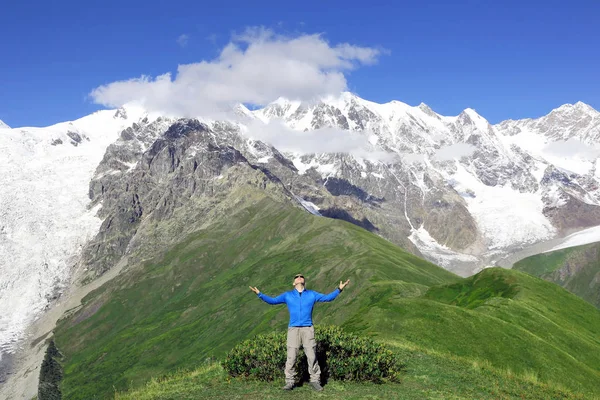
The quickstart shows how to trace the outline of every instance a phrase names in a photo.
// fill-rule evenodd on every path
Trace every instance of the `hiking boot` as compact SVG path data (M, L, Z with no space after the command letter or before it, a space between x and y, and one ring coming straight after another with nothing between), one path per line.
M319 382L310 382L310 384L316 392L317 391L323 391L323 387L321 386Z
M281 389L286 390L292 390L294 387L294 383L292 382L287 382L285 386Z

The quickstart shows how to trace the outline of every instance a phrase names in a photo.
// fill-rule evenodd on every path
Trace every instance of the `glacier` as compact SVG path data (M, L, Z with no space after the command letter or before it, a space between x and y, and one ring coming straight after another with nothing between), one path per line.
M61 123L45 128L27 127L11 129L6 126L0 129L0 228L0 361L3 353L13 352L16 344L22 337L28 325L68 286L82 246L96 234L102 221L95 216L99 207L89 208L89 183L109 144L116 140L120 131L141 116L143 110L130 107L125 115L114 110L103 110L73 121Z

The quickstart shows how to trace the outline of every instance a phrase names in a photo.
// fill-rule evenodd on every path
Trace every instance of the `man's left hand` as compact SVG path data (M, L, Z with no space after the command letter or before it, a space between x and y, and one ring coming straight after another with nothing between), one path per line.
M344 289L345 286L349 284L350 280L349 279L345 282L340 281L339 288L340 291Z

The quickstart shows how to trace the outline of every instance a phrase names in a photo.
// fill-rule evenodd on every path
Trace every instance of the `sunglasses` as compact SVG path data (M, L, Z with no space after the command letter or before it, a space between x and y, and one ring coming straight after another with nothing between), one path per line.
M304 278L304 276L300 274L299 274L295 276L294 279L295 279L299 277Z

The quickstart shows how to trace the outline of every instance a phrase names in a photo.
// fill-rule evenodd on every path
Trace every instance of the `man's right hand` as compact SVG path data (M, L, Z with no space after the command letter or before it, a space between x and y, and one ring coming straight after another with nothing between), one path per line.
M250 288L255 294L259 294L261 292L255 287L250 286Z

